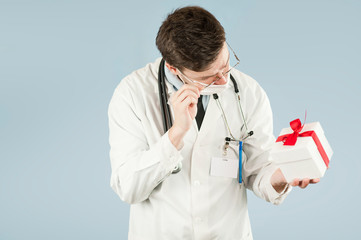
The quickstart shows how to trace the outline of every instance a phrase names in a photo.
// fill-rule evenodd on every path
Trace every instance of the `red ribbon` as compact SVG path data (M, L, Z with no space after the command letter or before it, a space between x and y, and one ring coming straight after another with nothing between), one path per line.
M314 141L321 156L326 165L327 169L329 166L329 159L317 135L314 131L308 131L301 133L300 134L301 129L302 131L303 125L301 125L301 121L298 119L291 121L290 124L291 127L294 132L290 134L288 134L282 135L277 138L276 142L281 142L281 141L286 145L295 145L298 137L312 137L313 141Z

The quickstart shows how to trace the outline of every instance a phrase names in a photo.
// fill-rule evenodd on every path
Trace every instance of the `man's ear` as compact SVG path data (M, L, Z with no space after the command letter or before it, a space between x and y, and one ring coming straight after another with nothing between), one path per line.
M165 62L165 66L175 75L178 75L178 71L176 67L170 65L169 63Z

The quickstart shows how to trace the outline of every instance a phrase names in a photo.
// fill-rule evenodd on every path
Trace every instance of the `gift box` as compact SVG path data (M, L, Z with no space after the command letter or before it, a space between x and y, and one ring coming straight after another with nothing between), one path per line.
M298 118L290 123L291 127L282 129L282 130L271 151L271 160L278 164L288 183L291 182L296 178L302 179L305 178L310 178L310 179L323 177L329 166L329 162L333 154L333 152L324 134L324 132L319 122L309 123L302 125Z

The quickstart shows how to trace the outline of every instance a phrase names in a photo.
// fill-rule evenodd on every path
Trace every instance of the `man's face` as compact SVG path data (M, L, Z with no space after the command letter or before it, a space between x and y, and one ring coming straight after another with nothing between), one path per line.
M203 89L206 86L210 84L222 85L228 82L228 74L224 74L230 69L230 53L228 50L226 42L224 44L220 52L215 61L211 64L207 70L199 72L193 71L186 68L182 71L166 63L167 68L174 74L178 76L183 82L190 84L196 85L199 89Z
M216 85L221 85L225 84L228 80L228 74L224 74L230 69L230 64L229 62L230 58L230 54L228 50L226 42L225 42L219 54L214 62L210 66L207 70L200 72L196 72L185 68L181 73L177 68L177 75L183 76L182 80L190 84L198 82L205 84L209 84L213 83Z

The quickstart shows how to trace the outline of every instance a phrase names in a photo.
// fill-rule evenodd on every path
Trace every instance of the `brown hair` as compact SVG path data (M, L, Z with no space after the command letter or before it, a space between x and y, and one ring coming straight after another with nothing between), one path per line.
M156 44L166 62L175 67L181 69L186 68L195 71L204 71L215 61L225 41L225 34L224 29L217 19L208 11L200 7L194 6L193 6L176 9L173 13L169 14L159 29L156 39Z

